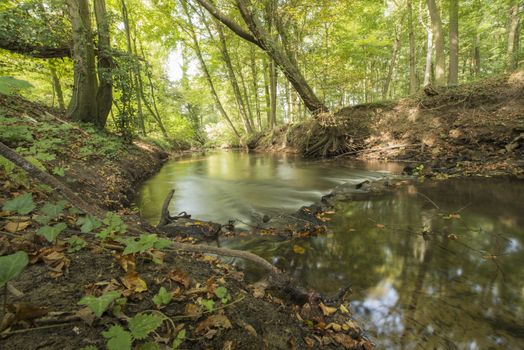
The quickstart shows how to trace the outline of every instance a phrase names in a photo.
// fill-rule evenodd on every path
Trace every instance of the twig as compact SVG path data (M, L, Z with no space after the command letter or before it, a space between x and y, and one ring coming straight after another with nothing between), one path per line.
M49 325L43 326L17 330L6 332L0 333L0 337L7 337L11 335L16 334L25 333L39 330L43 330L48 329L61 327L70 325L74 322L66 322L68 323L64 323Z
M426 199L432 204L434 205L436 209L440 210L441 208L432 200L427 196L421 192L416 193L422 196Z
M211 311L205 311L203 312L199 315L184 315L172 317L171 319L175 321L178 320L188 319L197 318L203 315L209 314L219 310L224 309L235 304L240 302L246 298L246 295L244 295L230 303L224 305L220 307L215 308Z

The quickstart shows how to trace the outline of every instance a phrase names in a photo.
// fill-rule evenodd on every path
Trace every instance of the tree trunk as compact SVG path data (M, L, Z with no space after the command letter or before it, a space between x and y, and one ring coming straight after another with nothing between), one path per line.
M241 118L244 124L245 131L249 134L253 132L245 106L242 97L239 85L236 77L227 46L227 43L220 23L217 23L216 27L219 35L220 47L222 55L228 74L230 82L231 83Z
M74 76L74 83L71 101L67 113L69 117L76 121L93 123L99 127L105 127L99 123L96 99L97 95L97 79L94 48L92 40L92 31L88 0L67 0L67 4L72 26L73 48Z
M253 48L251 48L250 53L252 80L253 95L255 102L255 109L257 125L259 131L262 131L261 113L260 106L258 91L258 73L256 61L255 53Z
M182 1L182 5L188 21L189 25L190 34L193 42L194 49L200 64L210 88L213 97L221 115L226 121L239 140L241 138L239 133L235 127L227 113L224 109L214 85L213 81L206 64L203 58L198 39L194 30L193 24L191 20L190 14L188 10L186 1Z
M312 89L304 78L297 65L289 58L281 44L266 32L256 15L251 12L252 7L249 0L237 0L236 3L239 10L251 33L245 31L237 24L225 16L208 0L197 0L197 2L216 18L229 28L236 34L248 41L255 44L264 50L280 68L286 77L300 95L308 109L314 114L328 110L324 103L319 100Z
M390 84L396 64L398 52L400 47L400 30L398 30L396 36L395 40L393 44L393 48L391 60L388 68L388 72L386 78L384 82L382 93L382 98L386 100L388 93Z
M413 18L413 11L412 0L407 0L408 24L408 29L409 51L409 79L410 83L409 86L409 90L410 94L416 93L418 89L418 81L416 71L416 47L414 31Z
M267 122L267 127L271 129L271 99L270 86L271 84L269 76L270 75L269 70L269 65L268 67L267 59L264 59L263 62L264 83L265 97L266 106Z
M520 19L519 16L519 0L511 0L509 10L509 22L507 42L507 63L506 67L507 71L511 71L516 69L518 64L518 51L519 31L518 31Z
M458 5L459 0L449 0L449 46L450 44L449 53L449 66L448 81L448 85L452 86L457 85L458 81L459 57L459 26L458 19L459 3Z
M442 23L440 13L435 0L427 0L427 4L430 16L431 24L431 31L432 29L435 45L435 84L442 86L446 85L445 64L444 43L444 39Z
M61 85L56 69L52 63L49 66L51 76L52 80L53 89L56 94L60 112L65 110L65 106L62 88Z
M112 104L112 89L111 70L113 67L113 62L111 53L109 25L106 8L105 0L94 0L94 9L97 26L98 40L98 76L99 84L96 97L97 105L97 113L98 125L105 127Z
M278 74L275 63L270 59L269 66L269 70L270 92L270 118L269 122L270 128L276 127L277 121L276 115L277 109L277 92L278 78Z
M480 52L480 34L476 28L475 33L474 43L473 52L473 75L477 75L480 74L481 61Z
M431 83L432 68L433 48L433 32L431 26L426 26L427 32L427 37L426 58L424 76L423 85L425 86Z

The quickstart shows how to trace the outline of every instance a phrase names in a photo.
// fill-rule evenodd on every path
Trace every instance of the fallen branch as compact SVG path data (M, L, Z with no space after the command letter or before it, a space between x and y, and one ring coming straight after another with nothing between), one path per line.
M417 147L422 145L422 143L418 143L416 144L408 144L394 145L377 148L366 149L362 149L348 152L335 156L334 158L337 158L349 155L352 155L360 153L372 153L374 152L387 150L401 148L412 148Z
M170 217L169 210L169 205L172 198L175 192L174 188L173 190L170 190L163 203L163 204L161 212L161 216L159 222L157 226L158 227L164 226L172 222L172 218Z

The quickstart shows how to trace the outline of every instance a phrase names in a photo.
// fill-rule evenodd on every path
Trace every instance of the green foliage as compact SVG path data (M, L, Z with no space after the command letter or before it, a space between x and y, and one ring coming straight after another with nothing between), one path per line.
M65 176L65 169L61 167L54 167L52 170L52 174L62 177Z
M161 287L158 293L153 297L153 301L157 307L158 308L159 308L170 303L172 299L172 295L167 291L165 287Z
M78 305L84 305L89 307L97 317L101 317L103 313L107 310L110 304L118 298L120 297L120 293L116 291L110 291L97 298L91 295L86 296L81 299L78 303Z
M160 238L155 234L141 234L138 239L138 240L134 237L130 237L120 240L126 246L123 253L125 255L137 253L143 253L150 249L157 249L159 250L169 246L172 242L168 239Z
M220 299L222 304L226 304L231 300L231 296L226 287L221 286L215 289L215 295Z
M97 350L99 349L95 346L86 346L88 347L83 347L79 349L81 350Z
M107 226L98 233L96 235L97 238L105 239L110 238L114 238L114 236L120 233L121 235L127 231L127 227L120 217L112 212L108 212L104 218L103 223Z
M28 256L26 252L22 251L19 251L13 254L0 257L0 287L2 287L8 282L18 276L24 269L28 263Z
M85 247L86 247L87 243L85 240L76 235L72 235L67 241L68 249L67 251L70 253L78 252L79 251Z
M21 125L17 124L18 120L13 118L8 118L0 117L0 135L2 136L2 140L15 143L22 142L32 142L34 139L31 131L29 127L25 125Z
M186 330L184 329L180 330L177 335L172 344L172 349L174 350L178 349L185 339L186 335Z
M36 207L33 201L32 193L25 193L25 194L18 196L13 199L6 202L3 206L3 211L8 211L15 212L21 215L26 215L33 211Z
M132 336L129 332L124 330L120 325L114 325L106 331L102 333L104 338L108 339L107 346L107 350L130 350L133 342Z
M63 230L67 228L66 224L61 222L56 224L52 226L44 226L39 228L37 232L37 235L45 237L48 242L55 242L57 238L57 237Z
M145 339L148 335L159 327L165 319L165 316L154 314L148 314L142 313L138 314L129 320L128 325L130 331L134 339L140 340Z
M11 76L0 76L0 94L10 95L18 93L21 90L28 89L34 86L28 82L24 80L17 79Z
M211 299L201 299L200 302L201 305L205 307L208 312L212 312L214 311L215 301Z
M101 227L102 223L102 222L95 217L89 214L83 217L79 217L76 222L76 225L81 227L80 228L82 233L88 233L93 231Z
M62 201L57 202L56 204L46 203L40 210L41 212L51 219L55 219L59 217L61 215L64 210L67 203L67 202L62 200Z
M160 350L160 349L159 345L152 341L150 341L140 345L138 349L141 350Z

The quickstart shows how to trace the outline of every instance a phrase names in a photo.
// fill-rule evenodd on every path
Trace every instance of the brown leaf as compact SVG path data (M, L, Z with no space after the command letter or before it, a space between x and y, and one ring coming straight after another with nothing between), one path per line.
M357 341L350 336L346 334L342 333L337 333L332 336L332 338L346 349L354 349L358 345L358 341Z
M14 233L20 231L21 231L28 227L31 223L30 221L26 221L24 222L8 222L4 227L5 230L10 233Z
M128 271L121 279L122 282L126 288L132 291L139 293L149 290L148 289L146 282L142 279L140 277L136 271Z
M75 316L79 317L81 319L85 322L90 326L92 325L96 317L89 307L86 307L79 310L75 313Z
M214 277L210 277L206 282L206 288L207 292L211 295L214 295L215 293L216 288L218 288L218 284L216 282L216 278Z
M308 337L304 337L303 339L304 341L308 347L309 348L313 348L315 344L315 341L312 339Z
M336 312L337 310L338 309L334 307L330 307L325 305L321 302L319 305L319 306L321 310L324 315L325 316L329 316Z
M385 225L383 224L377 224L376 227L380 229L384 229L385 227Z
M187 289L190 285L190 279L187 273L181 270L175 269L170 272L169 277L172 280L182 285Z
M24 321L31 320L42 317L48 314L48 310L45 308L26 303L18 303L9 306L9 310L15 314L16 321Z
M201 322L196 326L195 330L195 334L200 335L205 334L208 330L215 329L228 329L232 328L232 324L226 316L222 315L212 315L205 320Z
M112 255L125 272L131 271L135 271L136 264L135 261L135 257L133 254L123 255L118 253L116 253Z
M190 303L186 304L184 314L184 315L192 317L199 317L202 313L202 309L200 306Z

